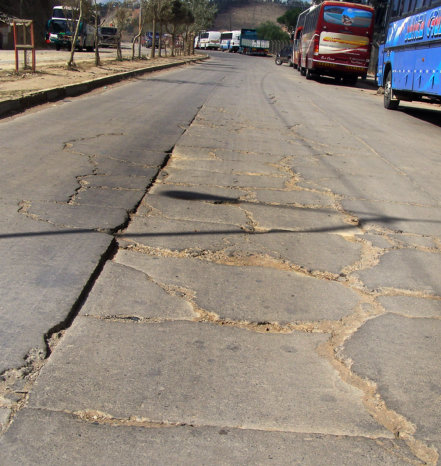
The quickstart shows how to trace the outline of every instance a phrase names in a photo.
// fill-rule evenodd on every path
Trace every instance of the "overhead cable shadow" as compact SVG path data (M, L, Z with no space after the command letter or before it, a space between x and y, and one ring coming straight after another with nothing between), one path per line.
M341 231L349 230L358 227L362 227L370 223L379 223L390 225L397 221L404 222L415 222L436 224L441 223L441 220L427 219L411 219L403 217L396 217L380 215L370 212L357 212L358 224L351 225L329 226L325 226L320 228L302 229L270 229L266 231L256 231L244 229L232 229L200 231L185 231L129 233L109 231L100 231L96 229L77 229L73 228L56 231L20 232L0 234L0 239L23 238L46 236L98 233L111 234L117 237L131 238L142 237L190 236L200 236L217 234L228 235L246 234L253 235L262 235L278 233L290 234L297 233L319 233ZM212 202L214 204L219 204L230 205L241 204L264 205L268 207L290 209L305 210L305 207L300 207L292 205L276 205L243 200L236 197L224 196L185 190L168 190L160 193L159 195L179 200L202 201ZM319 209L313 208L313 212L322 212L329 213L331 209Z

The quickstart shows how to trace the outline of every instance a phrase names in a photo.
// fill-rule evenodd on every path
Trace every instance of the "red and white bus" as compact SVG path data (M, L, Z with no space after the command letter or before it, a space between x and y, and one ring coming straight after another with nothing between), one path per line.
M312 6L299 15L296 30L301 28L300 53L300 62L299 69L302 75L306 75L307 79L322 75L332 76L339 80L343 79L347 84L355 85L359 76L366 77L370 58L374 21L374 9L366 5L335 1L325 1L320 4Z

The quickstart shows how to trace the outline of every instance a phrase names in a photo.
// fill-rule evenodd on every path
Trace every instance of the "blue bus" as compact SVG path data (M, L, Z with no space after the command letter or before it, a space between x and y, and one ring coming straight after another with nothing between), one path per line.
M378 85L384 87L384 107L388 109L396 109L401 101L422 101L436 103L441 103L441 0L389 0L382 19L377 72L377 79Z

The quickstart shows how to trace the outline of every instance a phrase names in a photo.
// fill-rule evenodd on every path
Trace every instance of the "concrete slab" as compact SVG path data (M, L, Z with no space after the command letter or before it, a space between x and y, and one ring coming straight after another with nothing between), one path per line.
M96 205L74 205L42 202L38 201L33 201L28 211L31 215L35 216L40 220L63 227L86 229L113 229L123 224L126 220L129 212L124 208L102 206L98 208Z
M290 204L323 207L329 207L333 206L334 201L332 197L322 193L299 189L300 190L259 190L255 194L257 202L265 203Z
M368 464L378 464L392 466L410 463L416 459L407 451L404 442L382 438L376 440L358 436L342 436L236 429L222 426L204 427L181 426L157 427L103 424L81 421L78 417L63 413L26 409L18 415L10 429L0 441L3 466L41 464L57 466L67 462L78 465L103 465L114 464L132 466L136 464L162 465L167 464L192 465L198 464L263 465L294 465L315 466L322 463L325 457L327 465L344 466L364 466Z
M380 288L393 288L434 295L441 297L441 282L439 273L441 269L441 255L437 253L433 253L409 249L401 249L399 250L392 250L381 256L379 264L375 267L357 272L357 274L365 285L369 288L375 289ZM421 271L424 269L425 273L413 273L416 268Z
M318 270L323 272L340 273L343 268L359 260L361 252L361 245L347 240L340 235L323 233L299 233L287 231L271 231L273 232L249 235L248 240L253 244L261 246L261 252L265 252L273 257L288 261L292 264L301 266L308 270Z
M235 225L244 227L249 223L245 213L241 208L239 203L231 205L224 205L220 202L208 202L193 200L174 199L162 196L150 195L144 200L142 208L138 210L141 216L145 209L150 210L151 208L156 209L155 214L159 211L165 218L194 221L200 221Z
M395 244L393 240L390 236L380 232L379 231L377 235L375 232L370 231L369 233L363 233L363 239L369 242L375 247L382 249L391 249Z
M374 174L367 176L363 174L358 175L337 173L333 176L328 173L329 168L324 168L323 178L318 178L314 168L310 173L300 172L301 176L309 181L311 185L321 189L325 188L330 190L336 194L354 198L366 199L367 198L373 201L380 201L402 203L409 203L409 207L413 204L429 204L432 202L431 197L419 189L414 187L405 177L394 176L386 174Z
M211 203L222 204L235 203L239 200L246 197L249 191L233 188L229 188L210 186L186 186L178 184L166 183L157 181L149 190L149 195L152 194L178 200L184 200L203 201Z
M186 250L200 251L204 250L223 251L229 256L248 255L267 255L279 260L310 270L334 273L340 273L343 268L359 260L362 246L358 243L348 241L343 237L336 234L318 233L314 234L279 230L252 234L244 232L239 226L176 219L171 220L168 213L164 217L158 217L153 213L144 215L147 205L143 204L138 211L138 215L134 217L129 226L119 237L125 241L141 244L152 247L181 251ZM149 201L154 197L150 195L145 199ZM195 212L201 212L198 207ZM180 214L177 208L176 216Z
M2 121L3 135L0 150L0 161L2 168L0 175L2 190L1 194L3 198L30 199L45 199L49 201L66 202L79 186L77 175L92 173L93 167L88 158L78 154L70 154L61 150L58 144L47 144L52 135L47 135L44 141L35 141L35 145L45 149L40 152L34 151L26 145L17 147L13 146L8 147L9 141L5 141L6 137L12 141L21 141L24 132L33 130L24 127L18 134L10 128L9 122ZM58 171L62 167L64 177L60 177ZM37 185L34 180L40 181ZM27 157L22 154L27 154Z
M115 257L115 261L141 271L156 281L164 285L182 287L193 291L195 303L202 309L218 315L222 319L255 322L277 322L281 324L300 321L337 320L352 313L358 303L358 296L351 290L339 283L310 277L294 272L261 267L220 265L200 260L160 257L154 257L125 250L120 250Z
M440 389L439 382L441 378L441 342L439 337L441 330L441 323L440 319L410 318L398 315L387 314L366 322L345 344L344 353L354 361L352 368L354 372L375 382L378 387L378 391L388 407L400 414L416 426L415 436L429 445L434 445L440 452L441 444L441 420Z
M326 335L310 334L268 334L204 323L172 322L157 324L107 322L80 316L75 322L40 373L29 402L29 408L55 411L82 412L89 410L99 411L120 419L140 418L148 421L171 424L190 424L194 426L214 426L324 434L391 438L391 434L376 423L363 408L361 391L342 382L336 371L316 353L315 348L327 339Z
M81 178L81 181L85 182L89 188L108 188L112 189L116 188L138 190L144 191L158 171L156 168L146 168L139 173L138 171L142 167L136 167L132 176L126 174L120 175L90 175Z
M201 160L198 164L197 170L210 171L220 173L242 174L247 175L247 174L258 175L271 175L276 174L284 175L281 171L272 166L262 163L256 162L251 165L248 161L228 161L217 159L219 160ZM172 156L170 164L168 164L168 168L187 169L195 169L194 160L186 159Z
M214 105L214 101L207 102L202 108L194 122L197 126L207 126L224 128L227 127L239 131L246 129L249 131L256 131L261 130L266 131L269 129L277 129L280 133L284 132L288 132L286 128L281 128L279 122L269 118L265 112L262 112L262 108L259 104L248 100L246 106L238 105L238 97L236 94L233 99L228 100L228 98L218 102L218 105Z
M365 200L342 200L342 204L345 210L352 213L357 216L364 225L369 226L379 226L397 232L411 233L421 235L427 235L436 237L440 237L440 231L441 219L439 206L419 206L403 203L372 202Z
M148 279L144 273L114 262L107 262L103 270L88 297L87 301L81 310L80 315L88 315L112 317L113 316L150 319L154 318L163 319L191 319L197 317L190 303L169 294L156 284Z
M281 189L285 187L286 183L290 178L284 175L277 175L269 176L229 174L214 173L209 171L199 170L180 170L176 169L169 171L166 168L166 183L185 183L189 185L229 187L236 188L241 188L245 187L258 189L261 188L276 188Z
M437 243L435 237L430 237L421 235L413 234L405 235L407 234L391 234L390 236L391 240L395 243L400 245L409 246L415 248L422 248L438 250L441 252L441 243L439 246Z
M123 208L127 206L134 206L140 202L145 193L146 192L143 190L123 189L95 188L87 188L78 192L73 199L74 205L87 206L97 206L102 207Z
M182 250L189 249L198 251L209 250L220 250L231 244L235 236L245 235L243 230L239 226L209 222L178 220L172 220L165 218L154 216L143 217L135 216L126 230L117 236L119 238L129 242L136 243L152 247L169 249L174 250Z
M335 232L342 231L349 232L352 230L356 231L353 225L344 222L345 217L334 209L318 208L304 208L292 206L262 205L249 203L245 209L250 212L258 228L269 229L289 229L294 231L313 232Z
M106 156L111 158L128 162L152 166L157 166L161 165L166 155L163 151L165 142L161 141L156 145L154 139L150 140L148 146L142 145L142 140L138 139L131 140L129 145L126 140L130 139L130 135L122 133L116 134L102 134L94 135L89 138L77 141L73 141L70 146L70 151L75 152L79 152L85 154Z
M146 176L144 177L150 178L157 173L159 167L155 166L151 167L147 164L139 163L134 163L123 160L116 159L105 156L94 156L94 160L98 165L99 168L98 173L108 176L114 175L118 176L137 177ZM166 154L162 154L161 159L165 161ZM96 177L100 175L92 175Z
M292 164L295 170L298 166L307 167L314 167L318 173L321 166L327 171L328 176L346 175L344 176L359 175L382 177L386 175L391 178L401 175L400 171L394 167L383 158L376 154L373 154L369 148L362 148L359 146L349 154L338 152L339 147L329 150L329 148L311 157L305 157L297 163ZM311 179L316 179L313 175Z
M242 162L246 161L254 163L278 163L285 158L288 154L281 154L279 155L257 150L253 151L250 147L246 150L235 150L234 148L230 149L223 147L208 147L186 146L182 144L180 139L173 151L173 155L182 158L196 160L213 160L236 161Z
M219 128L201 127L196 125L190 127L185 133L180 140L180 145L185 145L195 147L222 148L238 151L244 150L247 151L255 151L272 153L276 155L293 154L293 147L289 139L284 139L279 137L274 130L260 131L257 133L253 133L253 138L249 139L250 129L245 128L240 132L231 131L227 128Z
M389 312L407 317L428 318L441 318L441 299L425 299L408 296L382 296L377 299L387 312Z
M44 354L46 348L43 336L52 328L65 320L96 267L102 255L111 244L112 237L95 232L64 230L43 222L37 222L19 213L11 214L11 208L2 206L0 210L2 220L1 227L0 255L2 262L0 269L0 281L3 290L0 306L0 374L7 369L20 367L24 365L26 355L35 348Z

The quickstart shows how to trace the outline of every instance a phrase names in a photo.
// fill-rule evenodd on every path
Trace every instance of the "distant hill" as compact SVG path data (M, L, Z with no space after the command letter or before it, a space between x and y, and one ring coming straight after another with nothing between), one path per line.
M283 15L289 7L281 4L271 3L249 2L248 4L237 6L231 6L228 8L217 14L213 28L215 30L236 30L244 28L254 28L267 21L271 21L278 25L277 18Z

